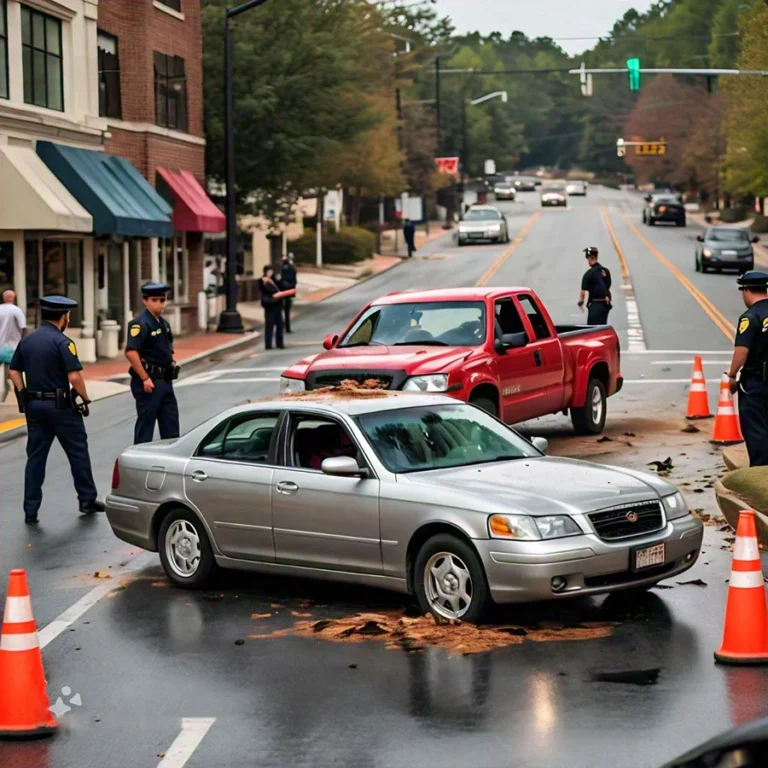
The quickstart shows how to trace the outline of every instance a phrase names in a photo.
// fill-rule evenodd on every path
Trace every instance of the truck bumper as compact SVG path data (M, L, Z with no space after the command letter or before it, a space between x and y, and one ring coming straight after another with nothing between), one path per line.
M624 381L622 374L617 376L616 384L616 388L614 394L616 394L620 392L623 389Z

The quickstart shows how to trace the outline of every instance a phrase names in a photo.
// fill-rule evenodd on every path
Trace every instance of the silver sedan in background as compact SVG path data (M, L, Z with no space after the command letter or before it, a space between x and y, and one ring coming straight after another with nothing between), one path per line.
M478 620L490 601L509 603L626 590L644 590L691 567L699 555L703 524L691 514L677 489L660 478L639 472L544 455L545 440L530 441L482 410L441 395L369 392L356 395L309 393L234 407L179 438L128 447L116 461L106 514L117 537L158 554L169 578L178 587L201 588L217 567L352 582L414 594L423 610L449 619Z
M500 243L509 242L509 235L507 221L505 217L497 207L486 205L477 205L469 208L464 215L463 219L459 222L457 234L457 242L459 246L471 242L488 241Z

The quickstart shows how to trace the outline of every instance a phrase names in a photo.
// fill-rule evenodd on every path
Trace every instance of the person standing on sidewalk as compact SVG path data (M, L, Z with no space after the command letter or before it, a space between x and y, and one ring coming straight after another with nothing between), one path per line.
M62 296L48 296L40 300L42 325L21 340L14 353L10 366L10 375L15 387L20 411L27 416L27 461L25 472L24 505L25 524L37 524L47 459L54 438L58 440L67 455L78 497L80 514L88 514L105 511L105 505L97 500L97 491L93 477L83 417L89 414L89 400L75 344L64 333L68 325L70 311L78 302ZM79 395L81 403L75 401Z
M162 439L179 437L180 432L178 406L172 382L179 376L179 366L174 362L173 336L170 325L162 316L166 306L169 285L148 283L142 286L142 301L146 309L130 322L125 354L131 365L131 391L136 402L137 418L134 431L134 444L152 442L156 422Z
M265 332L264 337L266 350L271 350L273 345L273 338L278 349L284 349L283 330L283 299L295 296L295 289L282 290L276 281L274 270L271 265L265 265L263 269L263 277L258 281L262 306L265 312Z
M26 318L24 312L15 304L16 298L15 292L9 289L3 292L0 307L0 404L4 403L8 392L8 368L15 350L21 340L26 328Z
M297 286L297 271L294 264L294 258L293 253L289 253L283 257L280 278L278 282L279 286L282 290L295 290ZM285 333L292 333L291 326L291 312L293 296L287 296L283 299L284 319Z
M411 258L416 249L415 246L415 226L410 219L405 219L403 229L403 233L407 248L408 254L408 258Z

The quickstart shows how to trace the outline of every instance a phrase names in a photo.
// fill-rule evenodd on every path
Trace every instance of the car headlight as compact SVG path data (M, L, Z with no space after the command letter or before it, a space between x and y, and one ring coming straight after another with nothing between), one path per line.
M448 374L432 374L434 375L415 376L407 379L403 387L403 391L438 392L443 392L447 390L448 386Z
M306 384L304 380L286 377L282 376L280 379L280 393L293 393L304 392L306 389Z
M710 258L713 256L713 252L709 249L705 248L702 251L702 256L706 258Z
M497 515L489 517L489 531L492 538L519 540L532 540L551 539L581 534L582 530L578 526L570 517L563 515L536 517L521 515Z
M689 515L689 510L686 502L681 493L678 491L670 495L663 497L662 500L665 510L667 519L670 520L681 518Z

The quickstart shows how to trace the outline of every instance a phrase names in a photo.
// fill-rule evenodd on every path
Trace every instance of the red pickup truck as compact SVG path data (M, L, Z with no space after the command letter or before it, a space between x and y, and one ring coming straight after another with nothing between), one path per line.
M605 422L607 397L619 391L624 381L620 373L620 343L612 326L555 326L538 297L529 288L465 288L461 289L398 292L375 300L358 314L341 336L332 333L323 341L324 352L303 359L282 373L281 392L302 391L334 385L347 378L359 381L377 379L384 387L395 390L438 392L478 405L510 424L569 409L575 430L584 435L601 433Z

